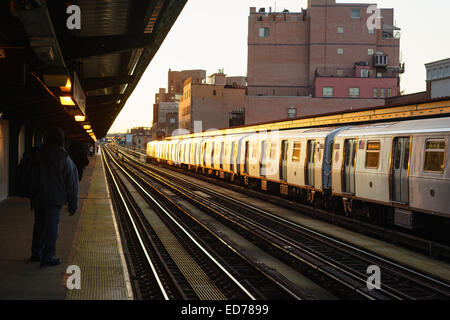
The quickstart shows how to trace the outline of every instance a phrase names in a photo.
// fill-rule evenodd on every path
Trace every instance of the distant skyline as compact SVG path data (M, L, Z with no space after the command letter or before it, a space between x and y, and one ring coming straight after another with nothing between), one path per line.
M287 10L298 12L307 7L307 0L281 0L277 1L267 0L189 0L132 94L111 128L109 132L123 132L135 126L151 126L154 97L160 88L167 88L167 70L205 69L209 75L224 67L227 76L247 76L247 42L249 7L272 7L273 11ZM417 0L351 0L343 1L337 0L337 3L375 3L382 8L394 8L395 25L401 29L401 60L406 63L406 71L401 77L401 89L407 94L425 90L426 73L424 64L438 60L450 58L450 44L447 33L450 29L450 20L448 16L450 9L450 0L436 0L425 2Z

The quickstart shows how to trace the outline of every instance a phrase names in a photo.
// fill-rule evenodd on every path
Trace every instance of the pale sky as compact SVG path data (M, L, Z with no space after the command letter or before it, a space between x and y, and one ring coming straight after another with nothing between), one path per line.
M285 9L298 12L307 7L307 0L189 0L132 94L111 128L109 132L124 132L128 129L137 126L150 126L152 122L152 113L155 93L161 88L167 88L167 70L206 69L208 75L223 67L228 76L245 76L247 71L247 42L249 7L272 7L279 11ZM379 8L394 8L395 25L401 29L401 58L406 64L406 71L401 78L401 89L407 94L425 90L425 63L450 58L450 0L430 0L426 1L410 0L337 0L338 3L377 3Z

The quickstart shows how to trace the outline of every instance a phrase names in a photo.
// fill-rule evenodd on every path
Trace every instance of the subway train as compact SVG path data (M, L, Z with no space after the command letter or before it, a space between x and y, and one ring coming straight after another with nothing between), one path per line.
M228 134L224 130L173 137L167 140L150 142L147 146L147 161L156 161L217 177L235 183L293 199L297 201L381 225L391 224L410 229L419 229L427 227L439 228L448 233L450 217L450 158L449 154L450 132L450 118L436 118L349 126L323 127L264 132L248 132Z

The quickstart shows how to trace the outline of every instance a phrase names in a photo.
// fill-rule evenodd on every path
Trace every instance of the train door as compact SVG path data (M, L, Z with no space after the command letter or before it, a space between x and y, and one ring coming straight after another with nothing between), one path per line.
M212 142L211 157L211 167L214 168L214 156L215 146L215 142Z
M392 172L391 186L392 194L392 201L400 202L406 204L409 202L408 189L408 179L409 163L411 146L411 142L409 137L396 137L393 142L393 146L392 163L393 163Z
M224 143L222 140L221 144L220 153L220 160L219 158L220 164L219 162L220 169L223 169L223 162L225 149L224 147Z
M282 181L287 181L287 160L288 150L289 144L287 140L282 140L281 144L280 163L279 173L281 182Z
M188 143L188 151L187 164L191 164L192 162L191 157L193 145L190 141L190 143Z
M207 144L206 141L203 145L203 167L207 166L206 165L206 154Z
M353 194L355 193L355 175L356 161L357 143L357 139L347 139L344 143L344 165L343 176L344 174L343 181L343 189L344 193Z
M197 143L194 143L193 148L194 146L194 154L193 152L194 157L193 162L194 160L194 165L195 165L199 164L197 162Z
M267 143L265 140L261 142L261 146L260 159L259 163L260 165L260 175L261 177L265 177L266 175L266 147Z
M307 153L305 173L305 184L307 185L314 186L315 184L315 160L316 156L317 142L313 140L309 140L307 144Z
M237 151L237 160L236 164L237 168L237 171L239 174L243 172L243 170L241 169L242 157L242 139L240 139L238 140Z
M245 174L249 174L249 166L250 158L249 145L249 141L247 141L245 142L244 153L244 172Z
M233 141L231 142L230 159L230 171L234 172L235 153L235 141Z

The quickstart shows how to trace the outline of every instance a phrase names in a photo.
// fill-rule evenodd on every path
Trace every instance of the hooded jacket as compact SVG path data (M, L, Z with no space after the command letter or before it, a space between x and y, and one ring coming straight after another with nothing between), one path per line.
M70 212L75 212L78 207L78 175L77 170L73 162L63 147L48 143L42 145L39 149L39 162L40 174L38 194L31 200L35 203L49 205L62 206L68 203Z

